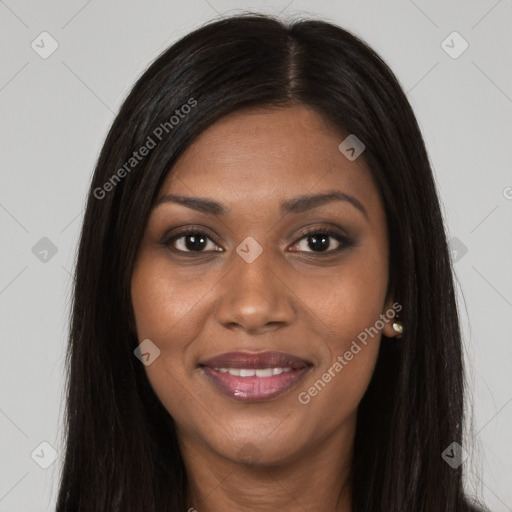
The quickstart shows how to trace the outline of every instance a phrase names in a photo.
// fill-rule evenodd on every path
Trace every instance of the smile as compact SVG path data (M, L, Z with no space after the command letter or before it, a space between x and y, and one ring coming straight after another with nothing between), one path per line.
M311 363L296 356L277 352L250 353L244 352L230 352L210 359L199 365L204 373L215 387L224 394L236 400L243 401L260 401L269 400L282 394L294 387L312 367Z
M254 376L259 377L270 377L273 375L278 375L284 372L288 372L293 369L289 367L285 368L281 368L276 368L257 369L249 368L248 369L242 368L214 368L214 370L223 373L229 373L230 375L244 377L250 377Z

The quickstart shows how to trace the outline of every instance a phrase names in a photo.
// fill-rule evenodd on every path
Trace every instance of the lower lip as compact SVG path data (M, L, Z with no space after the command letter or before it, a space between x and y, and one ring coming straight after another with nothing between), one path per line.
M204 372L217 387L223 393L236 400L243 401L259 401L268 400L278 396L295 386L304 376L309 371L310 367L306 367L293 370L269 377L245 377L235 376L228 373L222 373L211 368L205 366L201 367Z

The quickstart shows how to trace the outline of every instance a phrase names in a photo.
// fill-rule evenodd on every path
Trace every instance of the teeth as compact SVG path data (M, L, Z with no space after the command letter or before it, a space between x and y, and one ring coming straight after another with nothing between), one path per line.
M269 377L274 375L278 375L284 372L288 372L293 369L289 367L285 368L277 367L275 368L256 369L234 368L213 368L217 371L223 373L228 373L233 376L250 377L256 376L257 377Z
M259 377L268 377L272 376L273 372L274 371L270 368L265 368L267 369L257 369L255 372L256 376Z

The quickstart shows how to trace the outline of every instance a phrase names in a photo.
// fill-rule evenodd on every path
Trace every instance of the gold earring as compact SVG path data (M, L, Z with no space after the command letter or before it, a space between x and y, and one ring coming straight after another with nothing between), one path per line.
M397 338L401 338L402 336L403 330L403 326L401 322L397 320L398 321L393 322L392 327L396 334L397 332Z

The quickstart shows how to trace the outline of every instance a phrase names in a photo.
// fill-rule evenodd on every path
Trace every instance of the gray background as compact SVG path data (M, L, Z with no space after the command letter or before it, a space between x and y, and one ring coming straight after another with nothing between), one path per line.
M360 35L380 53L396 73L414 107L430 153L449 234L452 241L469 379L470 408L475 420L467 441L468 492L482 496L493 511L512 511L512 381L510 365L512 358L511 328L512 298L512 176L511 167L512 81L511 0L489 0L456 2L416 0L386 1L263 1L191 0L186 2L140 1L44 1L0 0L0 40L3 61L0 70L0 128L1 154L0 225L2 240L0 252L1 377L0 398L0 512L53 510L62 455L63 365L73 265L85 197L98 153L114 116L134 81L158 54L181 36L214 17L246 9L277 13L288 19L298 14L328 19ZM440 44L455 30L470 44L458 58L451 58ZM32 42L49 50L50 39L41 40L43 30L59 43L57 50L45 60L31 46ZM51 449L41 442L52 444L59 456L46 470L38 464L51 461ZM44 254L46 236L57 247L57 254ZM460 41L448 42L454 52L461 49Z

